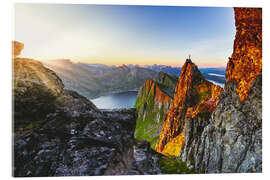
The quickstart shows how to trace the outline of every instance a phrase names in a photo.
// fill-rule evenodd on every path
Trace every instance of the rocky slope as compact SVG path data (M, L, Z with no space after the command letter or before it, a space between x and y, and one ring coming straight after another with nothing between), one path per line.
M135 107L137 109L138 117L136 123L136 127L134 135L136 139L141 139L146 140L151 143L151 147L154 149L157 142L168 110L172 102L173 97L173 93L178 79L163 72L159 72L159 74L153 79L148 79L145 83L140 89L137 96Z
M185 147L182 156L184 161L193 166L198 172L209 173L248 172L262 172L262 74L262 9L258 8L234 8L235 16L236 34L234 44L234 50L232 56L229 60L226 71L227 81L224 89L219 98L220 100L216 109L212 114L209 123L203 130L200 138L196 138L194 133L190 131L184 134L188 142ZM196 129L199 125L198 117L189 121L186 129Z
M58 60L44 61L45 66L57 73L58 76L62 79L65 86L68 89L76 91L88 98L93 99L103 95L134 90L138 90L144 83L147 79L155 77L158 74L155 71L137 66L129 67L125 65L119 66L93 65L84 64L80 63L74 63L69 60L65 59L60 59Z
M45 67L39 62L31 59L19 58L14 58L13 89L14 110L13 151L13 175L17 177L36 176L72 176L95 175L144 174L157 174L161 173L158 159L160 155L150 150L150 145L146 142L135 142L134 133L137 117L135 109L129 109L100 111L88 100L74 91L65 90L61 79L52 71Z

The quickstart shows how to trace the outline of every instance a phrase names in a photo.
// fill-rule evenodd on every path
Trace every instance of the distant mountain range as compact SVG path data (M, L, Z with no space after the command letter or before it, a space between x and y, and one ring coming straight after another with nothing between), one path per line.
M58 76L62 79L65 85L66 89L77 91L81 94L90 99L93 99L103 95L114 93L127 91L134 90L138 90L141 85L148 79L156 76L157 72L147 68L134 66L133 67L129 67L125 65L119 66L109 66L101 64L94 64L74 63L67 59L57 59L59 60L54 60L43 62L45 66L52 70L56 72Z
M218 85L223 86L226 80L225 76L226 72L226 67L216 67L212 68L199 68L200 71L207 80L213 82L213 83ZM142 67L144 67L158 72L162 71L170 75L175 75L173 76L179 77L181 71L181 67L176 67L163 65L159 65L153 64L155 65L147 65Z
M75 63L67 59L58 59L56 60L44 61L43 64L50 69L56 72L63 81L67 89L74 90L85 96L90 99L93 99L103 95L107 95L113 93L135 90L137 91L144 83L148 79L154 78L161 71L178 78L180 74L181 67L175 67L163 65L159 65L155 64L142 66L129 64L130 65L114 66L110 66L102 64L97 64ZM223 86L225 82L225 68L201 68L200 70L206 79L218 85Z

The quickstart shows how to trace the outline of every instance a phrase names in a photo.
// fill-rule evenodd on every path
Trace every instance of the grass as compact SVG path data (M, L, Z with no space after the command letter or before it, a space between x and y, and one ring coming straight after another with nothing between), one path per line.
M148 93L148 91L144 91L144 93L141 97L137 97L136 103L135 107L139 113L138 114L138 118L136 122L136 127L134 136L136 139L145 140L149 142L150 142L152 150L153 149L155 149L155 146L158 141L159 135L153 135L156 134L161 123L163 123L165 116L164 118L164 114L165 108L163 104L162 104L161 108L159 108L155 101L155 96L151 94L153 93ZM161 122L157 123L157 116L160 115L160 121ZM144 109L145 117L144 114L141 114L142 108L146 108Z

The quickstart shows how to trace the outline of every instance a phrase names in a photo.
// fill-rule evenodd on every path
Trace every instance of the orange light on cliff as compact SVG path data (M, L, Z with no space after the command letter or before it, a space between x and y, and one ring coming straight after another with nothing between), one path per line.
M212 111L216 108L218 97L222 90L222 88L211 83L205 80L195 64L188 58L182 68L179 80L176 87L174 97L174 101L171 107L168 111L166 119L165 119L159 140L156 146L156 151L157 151L165 155L172 155L174 156L179 154L184 143L184 134L183 129L185 124L185 120L186 116L194 117L198 113L204 111ZM208 100L213 99L210 101Z
M148 88L149 88L149 92L151 92L154 97L155 95L155 100L160 103L169 103L171 101L171 97L170 97L162 91L160 89L157 84L158 83L155 83L152 79L148 79L148 81L147 79L144 86Z
M237 86L237 92L241 101L245 100L249 93L250 87L252 83L261 72L262 70L262 9L258 8L234 8L235 15L235 19L236 33L234 44L234 51L227 65L226 74L227 82L231 81L236 80Z

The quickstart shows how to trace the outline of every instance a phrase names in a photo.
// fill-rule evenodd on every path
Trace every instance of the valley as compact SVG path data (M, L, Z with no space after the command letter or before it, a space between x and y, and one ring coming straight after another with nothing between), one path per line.
M18 177L78 176L119 175L185 174L196 173L239 173L262 172L262 10L258 8L234 8L236 32L232 56L228 60L227 67L207 68L199 68L192 58L187 58L182 66L176 67L155 64L146 66L131 65L111 66L100 64L75 63L68 59L62 59L47 61L38 61L34 59L19 57L25 45L17 41L13 41L13 119L14 126L13 133L13 176Z

